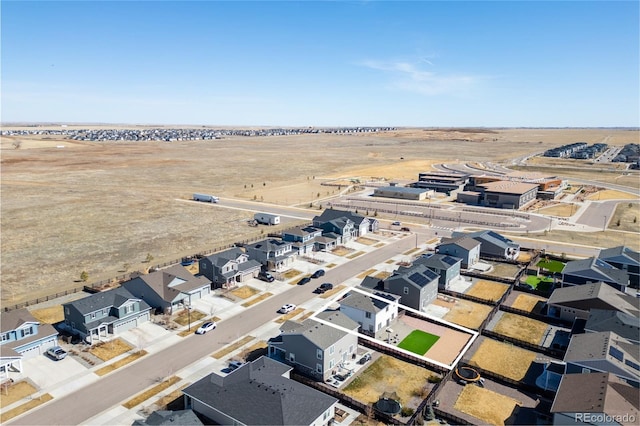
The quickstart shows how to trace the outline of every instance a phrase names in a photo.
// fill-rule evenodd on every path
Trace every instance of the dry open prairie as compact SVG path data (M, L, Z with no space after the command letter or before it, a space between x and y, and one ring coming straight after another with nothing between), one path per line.
M78 280L82 271L87 271L91 283L121 274L125 263L132 270L142 269L148 253L154 257L153 263L160 263L229 243L256 232L244 223L251 213L234 210L215 209L181 201L198 192L290 205L301 204L336 195L336 188L320 185L331 179L382 177L390 179L415 179L418 173L436 163L448 161L501 161L574 141L598 142L608 137L608 144L619 145L638 140L637 132L603 129L573 129L443 130L404 129L376 134L238 137L209 141L153 142L82 142L43 137L3 137L1 141L1 226L2 230L1 303L5 306L79 286ZM21 141L20 149L12 148L16 139Z

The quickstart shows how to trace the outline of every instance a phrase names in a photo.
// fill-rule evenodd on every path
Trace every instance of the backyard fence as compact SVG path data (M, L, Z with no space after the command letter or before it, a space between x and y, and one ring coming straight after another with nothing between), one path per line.
M547 355L555 358L562 359L564 356L565 351L560 349L550 348L527 342L520 340L510 336L503 335L487 329L483 329L481 332L482 335L492 338L496 340L511 343L516 346L529 350Z
M463 299L483 304L493 306L497 306L498 302L493 300L485 299L470 295L464 293L460 293L455 291L443 289L438 289L439 293L445 294L459 299Z
M410 363L424 367L430 370L435 371L441 374L448 370L447 369L419 358L410 355L385 345L366 339L358 337L358 343L363 346L368 347L377 351Z

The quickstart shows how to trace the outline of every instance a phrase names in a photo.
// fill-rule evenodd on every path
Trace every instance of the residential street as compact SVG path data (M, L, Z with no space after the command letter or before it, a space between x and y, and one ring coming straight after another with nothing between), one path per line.
M293 303L298 305L316 296L313 292L316 286L314 282L303 286L293 286L285 292L276 295L220 323L215 331L202 335L189 335L179 344L170 346L159 352L147 356L127 367L122 368L107 376L81 389L61 398L58 398L7 424L24 425L71 425L86 424L87 420L112 407L119 404L150 386L200 359L208 356L240 337L250 334L253 330L277 317L277 309L285 303ZM412 234L370 253L364 255L334 269L328 270L322 281L340 283L399 253L415 247L416 236Z

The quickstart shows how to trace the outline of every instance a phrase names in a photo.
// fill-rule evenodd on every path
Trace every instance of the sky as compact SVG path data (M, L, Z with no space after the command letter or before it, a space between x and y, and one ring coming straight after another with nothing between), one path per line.
M36 122L159 124L242 126L550 127L636 127L640 125L639 1L254 1L1 1L1 122Z

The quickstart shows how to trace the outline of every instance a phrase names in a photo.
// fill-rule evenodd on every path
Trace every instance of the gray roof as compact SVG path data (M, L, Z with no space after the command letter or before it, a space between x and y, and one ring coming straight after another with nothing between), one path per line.
M243 366L223 378L213 373L184 389L183 393L246 425L309 425L337 402L335 398L283 376L292 368L266 357L262 357L257 360Z
M433 268L442 270L446 270L454 266L458 263L461 263L462 260L459 258L444 254L425 254L416 259L414 262L415 263L423 264L429 268Z
M622 292L607 284L600 282L585 284L560 288L555 289L546 304L560 305L585 311L596 309L615 310L638 316L640 312L640 299L634 297Z
M316 346L321 349L326 349L333 345L348 334L348 333L337 328L319 322L310 317L301 323L296 323L292 321L286 321L280 329L283 335L295 334L304 336ZM354 331L358 329L359 325L345 315L337 311L326 311L318 314L317 317L325 321L334 323L339 326Z
M635 251L625 246L619 246L611 248L601 250L598 256L601 259L607 262L611 261L611 262L623 264L627 265L631 265L640 266L640 252Z
M256 250L261 251L268 252L277 251L287 246L291 246L293 243L271 238L256 242L252 244L248 244L247 247L250 247Z
M604 413L608 415L626 415L635 419L631 422L625 422L621 424L635 424L639 416L639 410L640 390L628 384L611 373L590 373L586 374L565 374L562 378L551 409L551 413Z
M494 231L488 230L479 231L470 233L466 233L454 232L452 236L455 237L462 236L466 236L474 239L482 244L489 244L506 249L510 247L519 247L519 244L501 235Z
M291 228L284 231L283 230L283 235L286 234L298 236L302 237L308 235L320 232L323 230L310 226L296 226L298 227Z
M190 425L198 426L203 424L192 410L181 410L177 411L159 410L160 411L155 411L145 420L138 420L134 421L133 426L164 426L168 425L185 426L192 426Z
M101 309L115 307L117 308L131 300L139 301L141 311L150 309L149 305L144 301L135 297L124 287L118 287L102 292L96 293L78 300L63 304L63 306L73 305L80 313L84 315Z
M375 293L375 295L389 300L390 301L385 301L357 292L351 292L338 302L342 306L348 306L366 312L379 312L383 310L393 301L397 300L396 297L387 294L379 293Z
M241 255L246 253L240 248L235 247L218 253L215 253L205 257L213 264L218 266L222 266L230 261L234 261Z
M349 211L334 209L325 209L322 214L313 218L313 223L323 223L339 219L345 218L350 220L359 226L366 217L359 214L353 213Z
M640 340L640 321L637 316L633 316L622 312L609 310L592 309L585 325L585 330L596 332L601 331L612 331L622 337L635 341Z
M609 354L609 347L612 346L622 351L626 352L630 349L630 352L625 354L625 359L630 359L638 363L638 353L640 346L634 344L610 331L604 331L602 332L586 333L573 335L564 358L564 362L574 362L594 360L606 360L615 363L624 368L624 362L619 361ZM636 370L636 375L640 373Z
M39 321L25 308L14 310L8 312L2 311L0 315L1 322L0 325L0 331L4 333L5 332L11 331L16 329L27 323L39 324Z
M193 276L187 269L181 265L175 265L168 268L156 271L145 275L141 275L122 284L129 289L136 288L144 283L164 300L170 302L174 300L182 293L189 293L195 290L210 286L211 282L203 276Z
M466 235L456 237L448 238L442 238L441 242L438 246L445 245L457 245L467 250L471 250L479 246L481 243L472 238L466 236Z
M422 288L439 279L439 275L422 264L420 263L415 263L408 267L401 267L393 273L393 275L387 278L385 282L389 283L393 281L400 280L410 283L418 288Z
M0 346L2 349L0 356L7 357L22 356L14 350L37 341L47 339L58 334L57 330L50 324L41 324L27 309L24 308L1 313L0 318L0 332L4 333L9 332L30 324L37 325L38 330L37 334L32 334L18 340L8 342Z
M567 275L581 277L593 281L600 281L619 284L626 286L629 282L629 278L627 273L621 270L617 269L600 259L595 257L585 259L577 260L567 262L564 267L562 273L563 275Z

